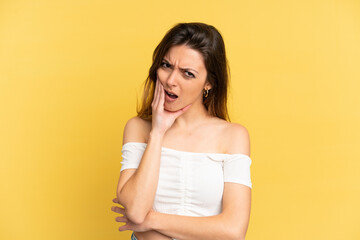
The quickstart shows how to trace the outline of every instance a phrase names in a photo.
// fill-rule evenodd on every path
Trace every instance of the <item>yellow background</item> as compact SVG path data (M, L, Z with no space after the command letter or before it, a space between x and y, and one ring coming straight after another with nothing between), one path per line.
M229 106L231 120L244 125L249 131L251 140L252 176L252 208L247 240L272 239L280 240L327 239L360 239L360 93L360 2L355 0L259 1L114 1L86 0L38 1L1 0L0 6L0 239L8 240L29 239L129 239L130 232L118 232L119 223L114 221L116 214L110 210L115 193L120 167L123 126L135 113L135 106L151 63L152 52L167 30L179 22L199 21L214 25L224 36L231 72L231 88Z

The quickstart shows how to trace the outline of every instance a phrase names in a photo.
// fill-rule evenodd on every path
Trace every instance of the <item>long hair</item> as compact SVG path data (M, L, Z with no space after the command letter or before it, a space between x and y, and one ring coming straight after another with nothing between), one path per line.
M212 88L210 90L207 98L203 97L203 103L210 115L218 117L227 121L230 121L227 106L227 97L230 71L227 62L224 42L222 36L215 27L203 23L195 22L193 23L179 23L169 30L155 49L152 58L153 62L149 70L149 73L144 85L144 89L141 106L137 105L137 116L145 120L150 120L152 117L152 109L151 104L154 97L154 92L157 75L157 70L160 66L164 57L170 48L174 46L185 45L199 52L203 57L207 73L207 81L211 84Z

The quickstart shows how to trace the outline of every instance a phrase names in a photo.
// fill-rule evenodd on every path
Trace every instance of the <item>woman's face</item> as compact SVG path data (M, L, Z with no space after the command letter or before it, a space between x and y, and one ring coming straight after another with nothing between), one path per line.
M158 78L165 89L165 97L164 108L169 111L176 111L190 104L196 105L197 104L202 104L203 89L209 89L212 87L206 82L207 72L202 55L196 50L192 49L185 45L171 47L163 59L160 67L158 68L157 73ZM174 93L177 97L171 97L166 92Z

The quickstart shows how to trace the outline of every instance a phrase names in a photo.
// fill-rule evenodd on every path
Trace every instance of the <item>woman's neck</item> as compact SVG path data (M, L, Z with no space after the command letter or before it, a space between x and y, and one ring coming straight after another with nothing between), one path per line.
M198 126L203 123L205 122L203 121L210 119L211 117L209 113L207 111L203 103L199 103L201 104L196 104L191 106L187 111L179 116L175 121L172 127L186 130L193 129L193 128Z

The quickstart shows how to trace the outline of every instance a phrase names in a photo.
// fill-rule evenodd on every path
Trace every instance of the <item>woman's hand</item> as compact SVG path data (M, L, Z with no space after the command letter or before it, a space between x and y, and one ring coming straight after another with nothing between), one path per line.
M150 225L150 221L149 221L151 213L152 215L153 210L150 211L142 224L136 224L130 221L127 217L124 208L116 206L114 206L110 209L113 211L122 215L124 216L117 217L114 219L118 222L122 222L126 224L120 227L119 226L119 231L124 231L129 230L137 232L144 232L149 231L151 230ZM116 197L115 199L114 197L113 202L116 203L120 204L119 203Z
M190 104L179 110L175 112L171 112L164 109L165 95L165 93L164 88L159 79L157 79L156 82L154 97L152 104L151 103L152 109L152 130L158 131L160 134L164 134L172 125L173 124L177 117L184 113L191 105L192 104Z

